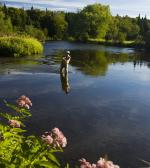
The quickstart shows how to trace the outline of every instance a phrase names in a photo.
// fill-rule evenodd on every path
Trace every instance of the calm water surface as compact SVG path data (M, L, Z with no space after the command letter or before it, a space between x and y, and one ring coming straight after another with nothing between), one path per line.
M32 116L27 123L27 127L30 132L40 135L45 131L49 130L56 126L62 130L68 139L68 144L64 154L64 159L73 164L80 158L84 157L94 163L99 157L107 154L108 158L112 160L123 168L136 168L142 166L140 159L150 161L150 54L137 51L133 49L112 47L107 47L90 44L71 43L63 42L49 42L45 44L44 56L40 56L21 58L0 58L0 99L6 99L11 102L15 102L16 98L23 94L28 96L33 100ZM60 61L66 49L71 50L72 59L69 68L68 78L63 79L59 73Z

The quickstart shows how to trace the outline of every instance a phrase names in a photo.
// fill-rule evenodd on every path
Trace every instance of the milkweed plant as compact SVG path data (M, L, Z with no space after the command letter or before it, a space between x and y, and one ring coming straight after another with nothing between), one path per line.
M4 111L0 112L1 121L0 126L0 168L61 168L63 167L58 160L55 153L63 152L63 148L67 147L67 139L64 135L58 128L54 128L48 132L44 132L41 137L37 137L33 135L29 136L25 134L26 130L25 131L25 126L23 122L32 115L30 111L32 104L30 99L24 95L23 95L17 100L15 105L4 101L7 108L9 108L9 112ZM95 164L90 163L84 159L80 159L78 167L83 168L118 168L120 166L112 164L114 163L103 158L99 158L101 159ZM65 168L69 168L69 164L66 164Z

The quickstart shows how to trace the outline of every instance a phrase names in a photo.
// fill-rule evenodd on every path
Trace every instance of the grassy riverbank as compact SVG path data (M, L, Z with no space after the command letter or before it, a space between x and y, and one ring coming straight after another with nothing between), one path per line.
M43 47L41 43L37 40L33 38L20 36L6 36L4 37L0 37L0 55L3 56L18 56L16 57L23 56L37 54L39 54L43 52Z
M87 42L96 44L100 44L109 46L113 46L128 47L137 47L142 48L146 45L142 42L139 42L141 43L134 41L121 41L123 42L109 40L101 39L93 39L91 38L87 40Z

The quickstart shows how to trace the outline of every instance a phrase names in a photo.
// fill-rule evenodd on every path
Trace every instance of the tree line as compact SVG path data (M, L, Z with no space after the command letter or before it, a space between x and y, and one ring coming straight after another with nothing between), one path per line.
M150 46L149 38L150 40L150 20L146 16L144 17L139 16L135 18L130 18L132 17L126 16L122 17L118 15L116 16L112 16L109 6L99 4L95 4L89 5L80 10L76 12L69 12L44 10L34 9L32 6L30 10L26 10L22 8L18 8L8 7L5 4L0 6L0 36L14 34L26 34L34 37L42 41L46 39L54 40L58 40L67 39L72 40L87 41L90 39L101 39L115 43L121 43L125 41L134 41L136 44L145 45L148 47Z

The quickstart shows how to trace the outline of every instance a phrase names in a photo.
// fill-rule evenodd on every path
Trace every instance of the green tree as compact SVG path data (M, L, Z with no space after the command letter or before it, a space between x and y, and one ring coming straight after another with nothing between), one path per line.
M42 19L45 15L45 11L42 11L38 9L34 9L32 6L31 10L27 10L26 13L27 11L27 16L28 18L27 19L29 24L32 24L34 27L39 28L41 27L41 21Z
M44 41L46 39L45 35L43 31L34 27L31 25L26 25L25 28L25 32L32 37L33 37L41 41Z
M66 36L68 23L67 22L65 19L65 13L63 12L56 12L46 11L42 18L41 17L41 21L40 21L42 29L45 29L50 37L53 39L62 39Z
M1 36L10 34L11 32L12 34L13 28L10 18L9 20L9 18L5 18L5 16L3 12L1 10L0 12L0 34Z
M14 8L10 7L9 9L8 7L8 15L10 18L12 22L13 26L18 26L19 28L23 27L21 26L25 24L23 24L23 19L21 17L21 9Z
M150 29L146 34L145 38L146 46L149 50L150 48Z
M114 42L118 40L119 26L119 19L116 17L112 17L112 20L110 22L108 27L109 27L105 37L106 40L110 40L114 41Z
M53 21L54 31L55 29L54 37L57 39L63 39L64 36L67 31L67 25L68 25L65 19L65 14L62 12L56 12L58 13L54 13L53 17Z
M97 4L89 5L82 10L81 13L82 17L81 21L83 22L82 26L84 26L84 32L87 32L91 38L101 38L105 37L106 33L107 32L109 23L110 23L111 15L110 11L109 6L107 6L99 4L95 3Z
M66 20L68 23L68 28L67 32L68 36L70 36L78 40L82 40L84 35L85 34L89 36L87 30L85 30L86 28L84 24L84 19L82 14L80 13L82 12L79 12L75 13L67 13L66 16Z
M118 42L123 43L126 39L126 33L120 32L118 34Z
M138 35L140 31L140 27L138 25L135 21L134 19L130 18L127 16L120 18L120 22L119 27L120 32L126 33L127 37L127 40L131 40L136 39L136 38Z

